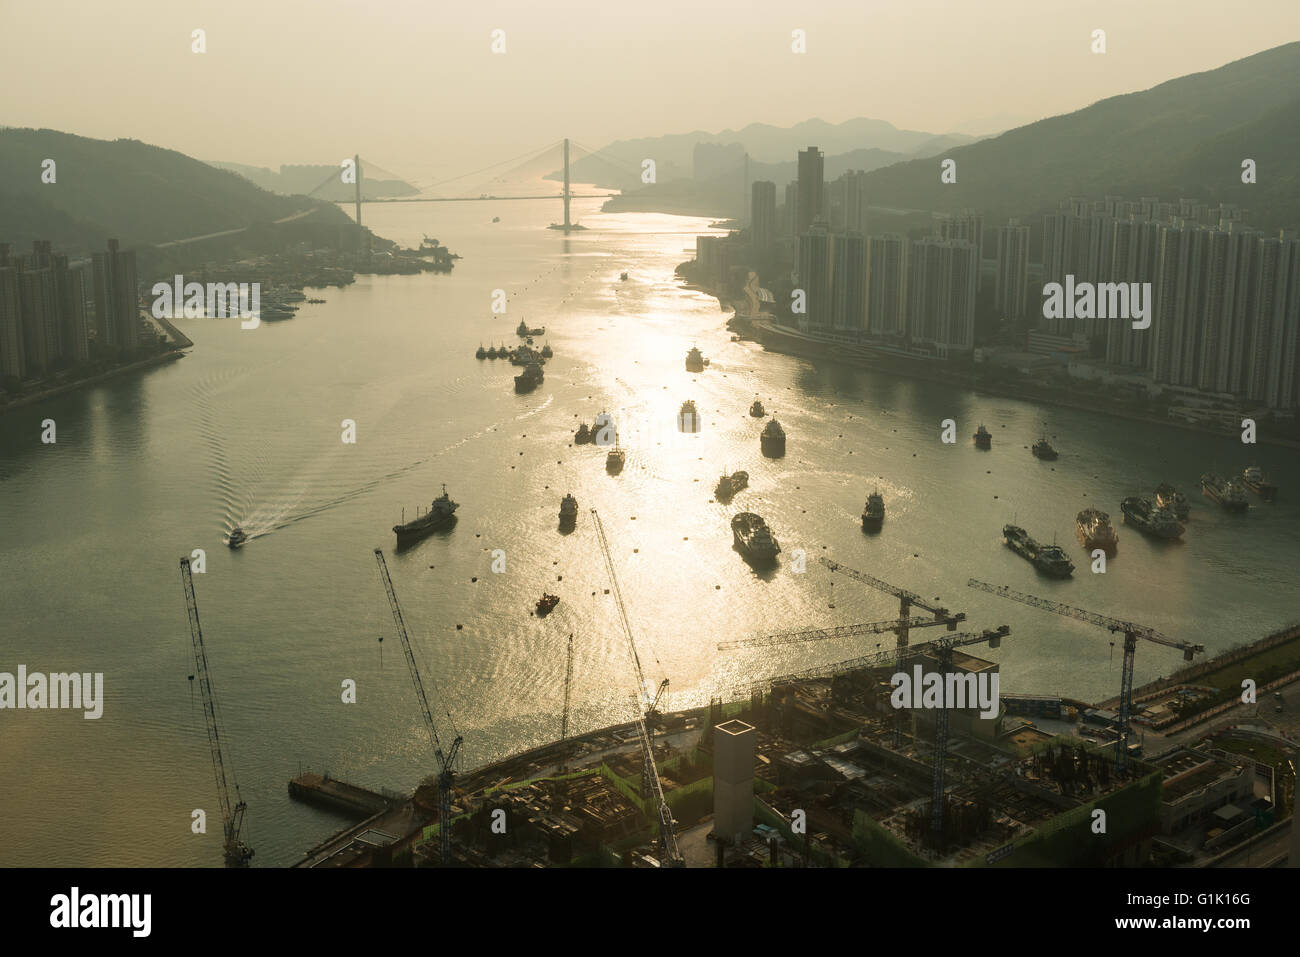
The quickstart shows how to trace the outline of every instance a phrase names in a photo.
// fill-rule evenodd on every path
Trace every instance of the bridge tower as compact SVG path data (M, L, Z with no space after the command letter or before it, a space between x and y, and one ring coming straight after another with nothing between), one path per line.
M569 139L565 137L563 145L564 189L563 201L564 209L563 229L566 233L571 230L570 207L570 170L569 147Z
M363 246L363 232L361 214L361 180L362 174L359 154L354 154L354 192L357 228L357 252L361 253Z

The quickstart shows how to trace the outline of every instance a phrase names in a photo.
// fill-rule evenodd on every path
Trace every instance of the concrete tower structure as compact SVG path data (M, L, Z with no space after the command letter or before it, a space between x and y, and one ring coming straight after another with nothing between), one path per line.
M731 720L715 726L713 735L714 751L714 837L734 843L750 833L753 827L753 783L757 732L754 727L740 720Z

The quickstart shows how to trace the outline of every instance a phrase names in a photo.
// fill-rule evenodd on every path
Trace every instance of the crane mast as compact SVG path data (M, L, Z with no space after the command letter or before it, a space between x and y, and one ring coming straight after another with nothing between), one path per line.
M206 722L208 738L222 816L225 863L231 867L245 867L254 853L241 839L240 833L247 805L239 796L238 784L234 780L233 766L228 781L220 734L220 723L201 630L189 559L185 556L179 560L187 607L195 662L195 678L199 684ZM235 800L231 799L231 782L234 788Z
M560 740L562 744L567 738L570 707L571 686L573 666L573 637L572 632L568 637L568 643L565 684L564 702Z
M660 857L670 866L683 866L684 862L677 844L672 813L665 800L654 757L652 744L646 725L645 716L647 703L653 708L659 696L648 702L647 684L636 647L633 633L619 586L610 548L597 510L593 508L591 512L606 565L613 595L633 663L637 681L637 691L634 699L636 716L635 725L644 758L644 773L650 794L656 805L660 832Z
M1119 717L1115 767L1120 772L1126 767L1131 727L1133 680L1136 646L1138 638L1183 651L1184 661L1192 661L1194 655L1204 651L1204 646L1172 639L1149 627L1130 621L1113 618L1068 605L1013 590L1006 586L996 586L971 578L967 585L1000 597L1104 628L1113 633L1120 632L1124 634Z
M450 800L455 774L455 769L463 739L458 733L445 754L431 711L392 581L381 549L375 547L374 552L412 679L422 714L438 763L440 861L443 866L449 866L451 862L450 831Z

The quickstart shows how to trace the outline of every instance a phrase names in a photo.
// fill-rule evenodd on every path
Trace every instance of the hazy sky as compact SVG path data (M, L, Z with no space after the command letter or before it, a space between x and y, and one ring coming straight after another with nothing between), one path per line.
M754 122L788 125L816 116L834 123L861 115L928 132L992 132L1203 70L1300 38L1300 3L1295 0L1089 0L844 0L835 3L798 0L564 0L517 2L418 0L37 0L0 0L0 124L54 128L100 138L131 137L208 159L275 167L282 163L334 163L355 152L415 182L447 177L540 147L566 135L595 148L622 137L739 127ZM1099 27L1107 32L1107 54L1090 53L1090 33ZM206 29L207 53L191 53L191 30ZM807 54L791 53L791 31L806 30ZM493 29L505 30L507 53L490 50Z

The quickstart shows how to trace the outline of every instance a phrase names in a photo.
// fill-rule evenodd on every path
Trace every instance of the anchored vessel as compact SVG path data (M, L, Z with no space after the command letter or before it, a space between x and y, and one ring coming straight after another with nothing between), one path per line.
M585 422L581 423L574 437L575 444L589 444L595 441L595 434Z
M679 409L678 426L679 430L686 432L697 432L700 428L700 421L694 401L687 399Z
M763 429L760 436L760 443L762 454L768 457L780 457L785 454L786 446L786 433L774 417Z
M480 344L475 354L477 359L484 359L488 358L488 351ZM495 350L493 350L493 358L495 358Z
M1003 542L1013 551L1030 561L1037 569L1051 576L1061 578L1070 577L1075 567L1060 547L1055 545L1042 545L1028 535L1024 528L1009 524L1003 527Z
M983 449L987 449L991 448L991 444L992 436L981 422L976 432L973 435L973 439L976 446Z
M735 545L744 556L755 562L771 562L780 551L779 545L763 519L755 513L743 512L733 517L731 524Z
M882 497L877 490L869 495L861 517L862 527L864 531L877 531L881 529L885 513L885 507Z
M435 530L446 526L453 520L458 504L450 499L444 483L442 495L433 501L428 511L409 522L393 526L393 531L396 535L399 546L412 542Z
M523 373L514 377L516 393L525 393L530 392L538 386L545 378L540 364L533 362L528 364Z
M541 350L541 356L548 359L553 357L554 353L552 347L548 344L544 344Z
M1032 446L1032 453L1034 456L1044 460L1055 460L1059 457L1057 451L1053 448L1044 435L1039 441Z
M1159 539L1172 540L1180 538L1185 530L1172 510L1158 506L1149 499L1130 495L1122 501L1121 508L1125 521L1144 533Z
M697 347L693 346L688 353L686 357L685 364L686 371L696 373L704 371L707 361Z
M1274 500L1278 489L1277 485L1268 479L1261 468L1257 466L1249 466L1243 471L1242 483L1248 488L1256 493L1266 502L1270 502Z
M1164 482L1157 486L1154 491L1157 506L1171 510L1180 522L1186 522L1190 516L1190 506L1184 495L1173 487L1170 483Z
M1111 524L1109 514L1096 508L1088 508L1079 512L1076 518L1076 526L1077 534L1082 545L1089 550L1100 548L1110 554L1117 548L1118 536Z
M560 601L559 597L555 595L544 593L541 599L537 602L536 609L536 613L539 617L543 617L549 613Z
M621 472L625 463L625 451L616 446L608 451L606 463L606 469L609 474L613 475Z
M752 417L760 418L766 416L766 411L761 401L756 400L751 406L749 412Z
M622 272L620 276L620 280L626 281L628 278L628 272Z
M530 329L522 319L516 330L518 337L540 336L545 334L545 327L541 327Z
M227 542L228 546L232 549L238 548L247 541L247 536L242 527L236 526L229 534Z
M570 493L564 496L561 502L559 516L561 526L571 527L575 524L578 511L578 504L576 498Z
M1207 473L1201 477L1202 490L1204 495L1216 502L1227 511L1245 511L1250 507L1243 488L1235 480L1225 479L1213 473Z
M749 475L744 471L738 471L729 475L725 473L721 476L715 488L715 497L720 501L727 501L738 492L747 487Z

